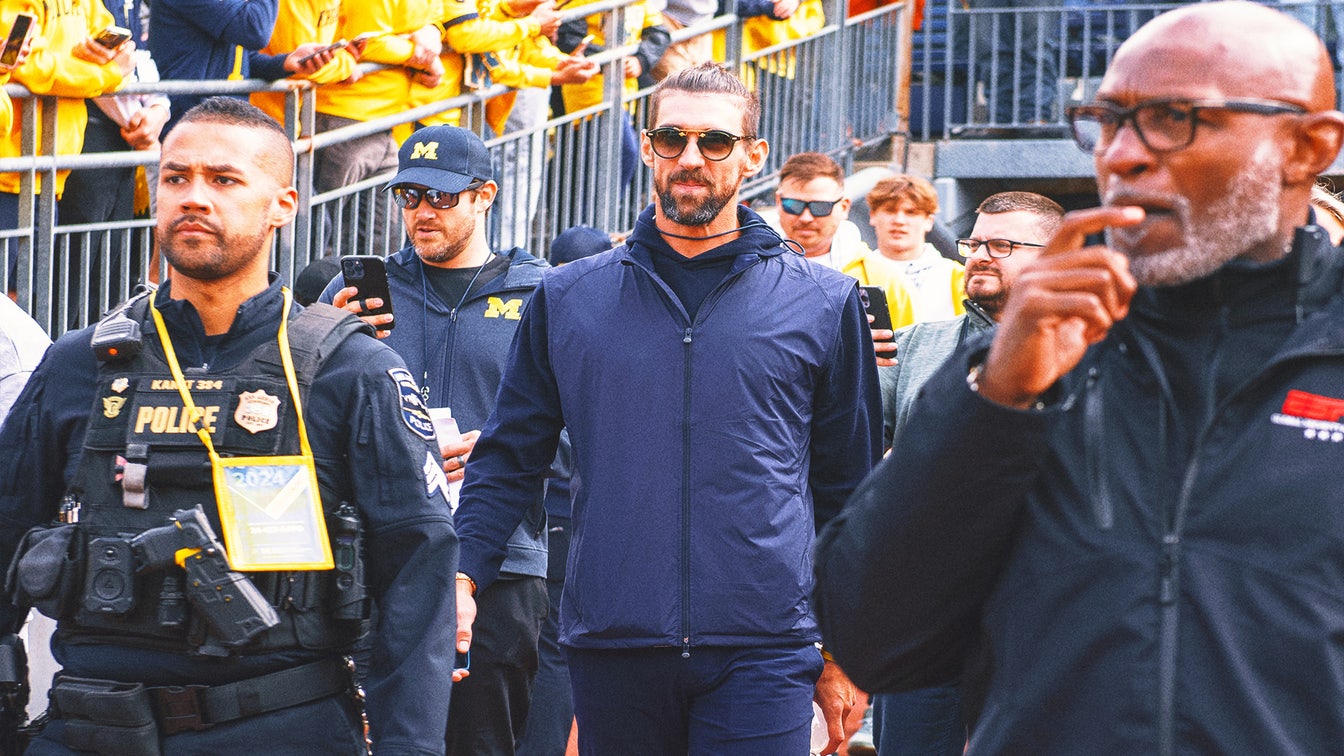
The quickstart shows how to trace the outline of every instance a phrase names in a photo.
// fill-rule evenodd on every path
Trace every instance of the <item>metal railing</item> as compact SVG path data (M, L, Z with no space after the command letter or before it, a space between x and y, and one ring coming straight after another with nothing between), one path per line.
M515 244L543 256L556 233L579 223L617 232L632 228L636 215L650 202L651 172L639 163L630 182L622 181L620 166L623 134L629 121L636 133L647 126L650 88L627 95L622 91L621 59L635 51L634 44L589 56L603 67L607 89L601 105L549 119L513 133L494 135L483 124L484 102L508 90L499 86L333 130L314 134L315 87L304 81L172 81L128 85L121 93L212 94L286 93L286 113L301 120L303 137L295 140L299 217L278 233L271 265L290 281L316 257L356 253L387 254L402 246L401 216L382 189L390 173L319 194L314 185L315 155L324 147L418 121L460 107L463 125L480 131L495 161L501 192L492 211L491 242ZM826 0L827 26L813 37L754 52L742 60L727 61L754 82L763 99L763 134L773 145L767 167L743 186L744 199L765 194L773 187L778 167L789 154L804 150L826 151L848 166L856 149L897 135L902 53L901 25L908 22L904 2L847 19L847 0ZM0 238L17 260L15 279L0 267L0 281L52 336L90 324L153 273L152 219L58 226L54 192L33 193L39 175L43 186L54 186L57 170L155 165L158 152L117 152L70 155L41 154L37 147L38 99L48 100L41 113L41 133L55 133L55 99L34 97L17 84L8 86L23 133L23 157L0 159L0 171L21 174L18 228L0 231ZM673 41L721 30L729 51L740 51L741 23L732 12L674 33ZM604 0L565 12L564 18L577 18L604 11L609 40L618 38L628 0ZM347 234L348 223L359 222L364 229L381 217L386 225L379 233ZM787 55L793 63L786 72L766 62Z
M1120 44L1150 18L1189 2L1145 2L1138 0L1070 0L1030 3L1001 0L928 0L922 27L913 33L911 51L910 126L912 137L921 141L1029 133L1064 138L1063 106L1090 98ZM1330 0L1260 0L1302 19L1338 50L1344 42L1344 6Z

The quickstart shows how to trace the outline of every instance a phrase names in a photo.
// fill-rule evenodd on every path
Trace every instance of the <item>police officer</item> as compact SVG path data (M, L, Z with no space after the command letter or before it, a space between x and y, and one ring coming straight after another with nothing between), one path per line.
M189 111L163 144L156 243L173 270L169 282L93 327L61 337L38 368L0 436L0 560L20 552L11 593L60 620L52 646L65 667L54 683L52 719L29 750L37 754L97 751L105 753L364 753L367 746L343 657L366 628L370 598L389 632L373 631L366 689L368 736L378 753L441 753L451 674L457 546L428 414L405 364L354 318L324 306L300 309L267 266L274 231L293 221L297 207L291 143L277 122L239 99L212 98ZM22 613L6 606L0 618L13 630Z
M388 186L401 210L411 243L387 260L389 287L396 313L363 316L374 325L387 325L395 316L396 328L385 332L385 342L399 353L425 390L426 401L433 409L447 408L461 431L461 439L440 438L444 472L451 483L462 480L474 444L492 409L508 352L523 311L548 265L519 248L493 253L486 238L486 218L497 192L490 155L480 137L466 129L438 124L416 131L399 150L399 171ZM468 668L457 675L447 734L447 753L468 756L512 756L526 722L539 661L538 640L549 607L545 580L548 564L543 498L539 489L526 516L509 540L501 578L478 596L478 629ZM343 287L340 277L330 283L320 299L357 313L382 303L361 299L358 287Z

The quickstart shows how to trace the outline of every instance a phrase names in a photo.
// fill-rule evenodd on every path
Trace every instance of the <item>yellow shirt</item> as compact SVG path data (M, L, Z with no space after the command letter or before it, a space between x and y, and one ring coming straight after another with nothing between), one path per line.
M911 292L911 285L895 264L860 241L855 241L851 247L832 246L832 260L837 270L857 279L861 285L881 287L885 293L893 331L916 322L914 298Z
M530 19L494 18L483 17L473 0L446 0L442 18L444 51L440 58L446 72L438 86L430 88L414 83L412 87L412 101L415 106L452 98L462 93L468 55L478 56L516 48L528 38L540 35L540 26ZM425 125L460 125L460 109L454 109L421 119Z
M76 154L81 151L87 115L84 99L110 93L122 85L122 73L115 63L100 65L75 58L70 53L71 49L88 37L115 22L100 0L58 0L54 2L38 2L34 0L0 0L0 28L10 29L18 13L33 15L30 55L11 72L11 80L25 86L35 94L57 95L57 132L54 140L55 154ZM0 158L21 156L20 141L21 124L12 118L12 111L7 136L0 148ZM0 191L18 194L20 187L19 173L2 173L0 177ZM39 135L39 151L51 154L53 146L44 135ZM68 170L58 172L56 191L59 198ZM42 122L41 107L39 102L38 123ZM39 173L37 191L41 190L41 177Z
M587 30L594 38L593 44L604 47L620 47L638 43L645 28L663 25L662 14L644 2L635 2L625 8L623 38L608 46L605 38L605 13L594 14L586 18ZM600 73L585 83L562 85L561 90L566 112L570 113L600 104L604 98L604 75ZM625 93L630 94L638 89L637 79L627 78L623 81ZM575 0L571 4L575 6L591 3L596 0Z
M366 74L356 81L323 85L317 93L317 110L322 113L362 121L402 113L411 103L412 72L403 66L414 56L415 46L408 35L419 29L437 21L442 8L441 0L351 0L343 6L338 38L352 39L361 34L374 34L365 45L361 61L387 64L395 67Z
M287 54L303 44L315 42L332 43L339 39L341 0L286 0L280 3L276 24L269 43L260 51L266 55ZM345 80L354 72L357 62L349 50L341 49L332 60L309 76L294 74L290 78L307 79L319 84L329 84ZM251 103L283 123L285 119L284 108L285 94L277 92L260 92L250 95Z

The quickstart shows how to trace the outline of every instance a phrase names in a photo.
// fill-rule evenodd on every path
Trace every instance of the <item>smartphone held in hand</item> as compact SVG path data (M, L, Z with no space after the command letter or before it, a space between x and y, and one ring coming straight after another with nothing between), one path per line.
M390 292L384 258L376 255L352 255L341 258L341 267L344 286L356 288L358 293L351 300L365 300L377 298L382 300L382 306L364 309L359 315L379 315L393 312L392 300ZM395 321L377 325L377 330L392 330L395 325Z
M117 26L110 26L105 29L94 36L94 41L104 48L111 49L115 49L130 39L131 35L130 30Z
M875 317L869 326L873 330L892 330L892 323L885 292L880 286L859 286L860 298L867 314ZM891 341L891 339L883 339L883 341Z
M0 55L0 64L7 66L12 66L16 64L20 53L33 21L33 16L21 13L16 15Z

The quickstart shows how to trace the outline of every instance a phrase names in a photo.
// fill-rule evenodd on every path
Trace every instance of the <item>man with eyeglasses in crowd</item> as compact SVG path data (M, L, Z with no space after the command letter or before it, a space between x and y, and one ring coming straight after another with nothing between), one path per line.
M926 382L902 432L921 437L919 445L899 445L819 539L817 595L829 646L858 684L881 692L950 683L965 669L972 753L1303 753L1336 750L1344 730L1341 629L1344 624L1344 490L1338 472L1344 433L1344 333L1343 259L1313 218L1308 199L1315 177L1333 164L1344 136L1327 49L1308 28L1268 7L1246 2L1213 2L1182 7L1149 21L1119 48L1091 104L1069 109L1074 137L1094 157L1102 207L1070 213L1040 256L1019 276L992 340L971 340Z
M900 358L896 366L879 372L882 386L884 417L884 447L891 448L898 431L907 419L919 388L959 345L978 334L991 331L1001 316L1011 288L1023 269L1036 258L1059 227L1064 211L1060 205L1047 197L1030 192L1010 191L989 196L977 209L977 218L969 237L957 240L957 251L966 261L966 274L963 280L965 314L954 319L922 322L895 332L895 345Z
M829 156L814 151L791 155L780 168L778 187L775 194L779 225L786 237L798 243L806 259L855 277L861 284L881 287L885 294L893 330L915 322L912 298L903 276L893 263L871 249L855 234L842 239L841 230L847 221L851 200L845 193L843 169ZM893 351L890 331L879 329L873 335L880 365L894 365L889 353Z
M440 124L415 131L399 149L399 171L387 185L402 214L410 244L385 260L394 313L363 316L404 360L432 415L445 407L462 431L460 439L438 437L448 483L461 482L474 445L492 409L508 351L523 312L548 264L519 248L493 253L486 238L486 218L497 191L490 154L474 131ZM455 671L446 738L448 754L512 755L525 724L538 663L538 638L549 607L545 580L548 564L542 491L532 491L522 521L509 536L500 576L477 596L476 641L467 669ZM345 287L340 277L330 283L320 299L358 314L383 306L380 298L359 299L356 287Z
M1051 199L1035 193L1014 191L992 194L977 207L977 218L969 237L957 240L958 252L967 260L964 284L966 314L951 320L922 322L895 332L898 360L895 366L880 371L883 400L885 447L894 448L924 382L967 340L993 330L1008 300L1011 289L1024 268L1036 259L1059 227L1065 210ZM880 693L872 696L874 741L879 755L920 754L927 756L960 756L967 740L959 687L956 683L893 693ZM916 437L911 443L923 443Z
M641 140L641 159L653 170L655 202L643 212L625 245L546 272L522 321L493 412L475 448L455 523L465 544L459 586L459 652L471 644L473 591L489 591L511 534L539 487L563 426L573 443L572 542L561 609L560 641L567 650L581 754L807 754L814 696L826 715L831 753L843 742L842 718L855 699L853 687L834 664L823 661L809 599L814 528L836 513L881 452L876 368L856 281L794 255L762 218L737 202L743 179L762 170L769 146L757 136L760 100L727 69L712 62L680 71L662 81L651 100L651 126Z

